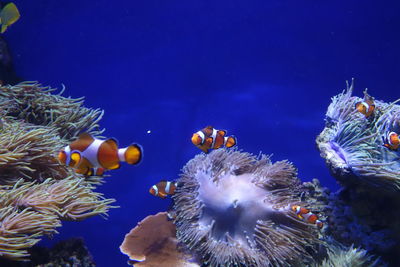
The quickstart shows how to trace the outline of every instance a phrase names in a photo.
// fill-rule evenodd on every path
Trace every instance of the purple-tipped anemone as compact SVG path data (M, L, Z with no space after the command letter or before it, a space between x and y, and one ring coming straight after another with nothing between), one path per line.
M399 151L393 151L383 146L383 141L382 137L393 131L400 134L400 106L394 104L400 100L389 104L374 99L375 109L372 115L367 117L358 111L355 107L356 103L363 101L363 98L352 96L354 84L347 84L347 89L340 94L332 98L332 102L329 106L326 115L326 127L317 138L316 142L321 153L333 175L339 180L345 183L349 181L353 181L378 188L394 191L400 191L400 170ZM371 98L365 90L364 92L364 98Z
M237 266L289 266L294 263L310 260L313 250L319 242L316 227L298 219L290 208L292 204L305 205L299 201L299 181L296 176L296 170L292 164L286 161L282 161L272 164L268 156L263 155L259 158L236 150L219 149L207 154L200 154L186 164L178 181L179 185L173 198L174 202L175 223L177 230L177 238L182 242L193 252L197 253L206 266L220 267Z

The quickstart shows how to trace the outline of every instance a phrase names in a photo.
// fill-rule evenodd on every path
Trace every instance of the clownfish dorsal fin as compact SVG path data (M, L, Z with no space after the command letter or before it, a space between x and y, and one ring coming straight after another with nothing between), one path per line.
M225 130L218 130L218 135L221 135L223 138L227 133L227 131Z
M118 150L118 143L117 139L113 138L110 138L104 141L104 142L108 144L113 150L116 149L114 150Z
M81 140L86 140L91 142L95 140L94 139L92 135L86 132L82 133L77 137Z

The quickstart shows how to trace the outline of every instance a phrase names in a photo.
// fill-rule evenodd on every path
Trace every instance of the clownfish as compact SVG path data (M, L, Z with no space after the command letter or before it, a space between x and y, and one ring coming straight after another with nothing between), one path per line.
M149 191L151 195L157 196L162 198L166 198L168 194L169 195L173 195L177 186L177 184L178 183L164 180L161 180L161 181L151 187Z
M295 212L298 218L305 221L309 223L315 224L320 228L324 227L323 226L323 222L319 220L317 215L314 214L309 210L305 208L298 205L293 205L291 208L292 211Z
M399 136L397 133L393 132L389 132L386 136L382 136L383 143L385 143L382 145L391 150L398 150L398 149L400 145L400 141Z
M20 14L19 11L14 3L8 3L8 4L4 6L0 13L1 33L4 33L8 27L14 23L20 18Z
M93 174L96 172L103 172L106 170L116 169L120 167L120 162L126 162L129 164L137 164L141 161L143 154L143 150L141 146L137 144L133 144L125 148L118 148L118 142L112 138L105 140L101 140L94 137L87 133L83 133L79 135L78 139L67 146L61 151L59 153L58 157L61 163L68 165L76 169L76 172L84 175ZM73 160L73 164L69 163Z
M203 152L208 153L208 149L217 149L224 146L229 148L234 146L237 144L237 140L234 135L228 137L224 135L228 132L224 130L217 130L211 126L208 126L203 129L193 134L191 139L193 144L202 150Z
M362 114L367 118L372 115L375 109L375 105L372 97L367 97L369 98L364 98L364 100L356 103L355 106L356 110Z

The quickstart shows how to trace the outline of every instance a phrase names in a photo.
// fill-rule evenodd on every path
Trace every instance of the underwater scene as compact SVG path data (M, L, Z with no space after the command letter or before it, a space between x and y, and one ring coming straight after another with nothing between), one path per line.
M400 266L400 94L398 88L400 81L400 4L396 1L236 1L127 1L88 0L84 1L0 1L0 267L127 267L325 267Z

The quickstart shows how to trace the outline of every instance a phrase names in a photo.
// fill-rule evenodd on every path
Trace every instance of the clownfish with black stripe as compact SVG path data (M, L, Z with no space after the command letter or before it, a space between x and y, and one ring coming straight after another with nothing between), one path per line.
M231 135L230 137L226 136L227 132L226 130L218 130L210 126L208 126L203 129L193 134L191 139L193 144L200 148L203 152L207 153L211 149L217 149L221 147L225 147L229 148L234 146L237 144L237 140L235 136Z
M149 191L151 195L157 196L161 198L166 198L168 194L169 195L173 195L177 186L177 184L178 183L164 180L161 180L161 181L151 187Z
M318 216L310 211L310 210L305 208L298 205L293 205L291 208L292 211L296 214L298 218L302 220L312 224L316 224L319 228L322 228L323 226L323 222L319 220Z
M363 101L357 102L355 105L356 110L362 114L367 118L372 115L375 109L375 104L373 100L373 98L366 94Z
M76 172L85 175L90 175L103 174L105 170L110 170L120 168L120 162L126 162L134 165L139 163L143 156L143 148L138 144L133 144L124 148L118 148L118 144L117 140L112 138L105 140L98 139L87 133L83 133L79 135L78 139L67 146L61 151L59 153L58 157L61 163L62 163L75 168Z
M388 132L386 136L382 136L383 143L385 143L382 145L391 150L397 151L400 145L400 141L399 136L396 132Z

